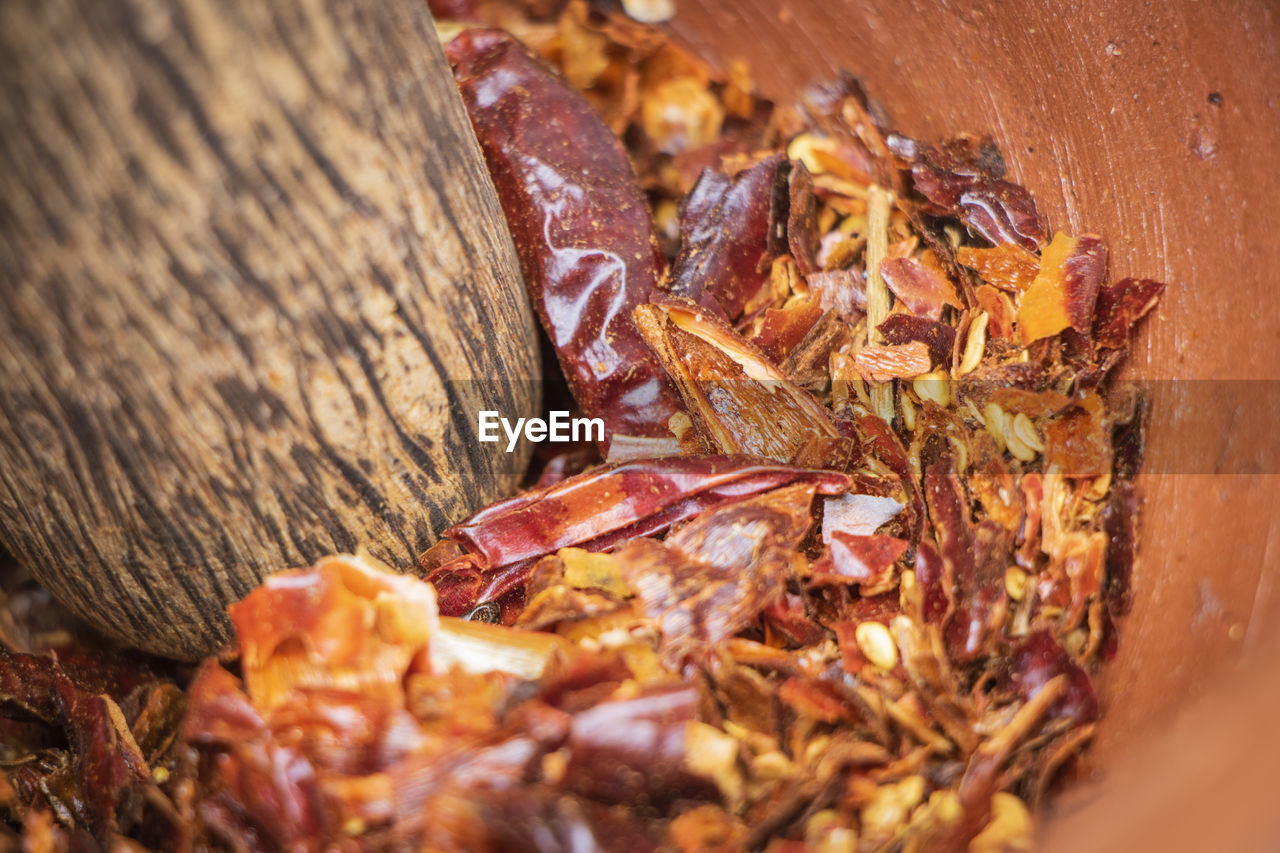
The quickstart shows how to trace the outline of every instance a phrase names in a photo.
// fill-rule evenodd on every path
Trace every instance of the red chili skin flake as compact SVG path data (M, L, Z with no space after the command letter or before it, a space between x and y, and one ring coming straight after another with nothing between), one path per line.
M672 267L668 288L672 294L686 297L734 321L741 317L745 306L769 278L769 263L784 250L777 238L774 225L786 204L787 172L785 155L777 154L731 177L709 170L705 171L691 193L682 211L680 226L683 243Z
M866 379L874 381L885 381L896 378L911 378L928 372L933 364L928 346L921 342L916 341L899 345L867 346L854 354L853 362L856 370Z
M802 162L792 162L788 181L787 240L788 248L800 271L806 277L818 271L817 256L820 240L817 225L817 195L812 177Z
M955 327L926 318L899 313L892 314L877 327L886 343L893 345L905 344L915 341L924 343L928 346L931 362L936 365L949 364L955 344L956 334Z
M433 17L439 20L472 22L480 20L476 0L429 0L428 5Z
M1063 649L1048 630L1040 630L1032 633L1012 652L1010 672L1013 683L1024 700L1029 700L1051 679L1064 673L1068 678L1067 692L1051 706L1050 713L1056 717L1068 717L1079 723L1086 723L1097 719L1099 712L1098 702L1089 676Z
M1070 477L1097 477L1111 470L1113 456L1110 436L1104 427L1102 403L1096 396L1090 395L1044 424L1046 472L1055 472Z
M661 627L663 656L674 663L719 646L754 623L766 608L781 599L796 551L814 522L811 510L815 486L801 483L715 508L684 525L661 542L644 538L626 544L614 552L623 578L636 595L647 615Z
M998 387L990 394L990 399L1007 412L1022 413L1032 418L1038 418L1053 415L1066 409L1071 403L1070 397L1054 390L1034 391L1012 387Z
M770 634L782 638L789 646L798 648L812 645L823 641L827 637L825 629L811 618L805 605L804 599L800 596L784 592L784 594L765 608L762 615Z
M794 350L823 316L824 310L819 300L811 298L789 307L766 309L760 328L748 339L775 364L781 364L790 352Z
M637 309L634 316L639 329L677 385L690 418L706 446L728 454L747 454L815 468L843 469L853 450L852 442L839 434L826 409L731 327L687 299L668 297Z
M0 740L17 755L27 748L27 758L12 762L5 770L14 806L47 809L69 816L105 849L126 823L134 822L133 807L154 782L141 747L133 736L123 707L138 715L133 723L138 724L149 709L143 704L163 682L140 660L132 660L101 649L92 657L72 647L54 654L29 654L11 651L0 641ZM156 815L157 824L172 830L168 815ZM86 833L79 840L94 846Z
M1022 296L1017 316L1023 344L1027 344L1072 329L1088 342L1098 291L1106 272L1107 251L1100 238L1095 235L1071 237L1058 233L1042 255L1040 271Z
M1031 284L1040 268L1039 258L1025 249L1007 242L990 248L960 247L956 254L959 263L975 271L986 284L1013 293L1021 293Z
M925 503L912 470L911 462L900 439L882 419L873 415L866 415L856 421L856 430L864 453L881 461L896 475L908 492L910 517L904 520L904 529L913 541L920 537L925 521Z
M662 264L647 205L622 147L588 102L505 32L479 29L462 32L446 46L447 55L495 184L516 247L531 300L553 344L571 390L585 414L605 420L605 449L613 433L658 437L669 435L668 420L679 408L678 395L633 326L630 313L655 293Z
M889 625L894 617L901 612L900 597L896 590L867 597L859 597L852 604L849 614L853 622L874 621Z
M807 276L807 282L812 293L816 294L823 309L835 311L838 316L847 321L854 322L865 312L866 304L865 283L855 271L846 269L836 269L827 271L815 272Z
M853 535L838 531L832 533L828 557L815 565L815 571L821 570L852 581L877 585L886 581L896 561L905 553L909 543L902 539L885 535Z
M832 688L822 682L811 679L790 677L780 685L778 691L778 700L799 713L825 723L835 723L843 720L847 722L858 722L849 705L842 701Z
M939 551L954 583L954 611L945 626L944 634L952 659L967 662L987 651L997 632L1006 597L1003 585L1004 566L999 561L1011 550L1008 532L993 522L971 524L966 496L956 473L954 458L946 452L925 470L924 486L929 512L938 540Z
M1076 238L1076 245L1070 257L1064 262L1062 271L1065 287L1067 312L1072 328L1083 335L1088 335L1093 321L1097 296L1107 268L1107 250L1099 236L1086 234Z
M629 810L619 806L608 806L580 797L548 791L542 786L529 785L504 789L501 796L484 798L480 803L483 825L493 833L494 850L526 849L535 837L549 850L610 850L619 853L655 853L664 848L659 844L660 827Z
M75 757L80 792L87 812L89 828L100 838L105 838L115 824L117 807L126 788L132 783L147 780L149 773L146 763L131 740L126 742L113 717L114 701L103 695L91 694L79 689L66 674L59 671L56 675L56 695L69 745Z
M970 228L993 244L1012 243L1035 253L1048 239L1047 226L1028 191L1020 186L1001 179L1004 172L1003 161L989 139L976 140L961 138L937 146L915 143L912 173L915 188L942 212L956 215Z
M1098 348L1123 349L1127 347L1130 334L1137 321L1154 307L1165 288L1165 284L1151 279L1126 278L1101 288L1098 292L1093 321L1093 336Z
M921 541L917 547L915 562L915 581L922 591L922 611L921 618L928 623L941 624L948 618L952 608L951 591L953 584L953 575L935 545L928 541Z
M1008 302L1001 298L999 291L994 286L983 284L975 290L975 298L978 308L986 312L989 318L987 333L990 338L1013 341L1014 337L1014 329L1015 313Z
M1034 567L1036 557L1040 549L1041 505L1043 498L1043 476L1035 472L1027 472L1020 480L1020 489L1024 498L1025 513L1023 525L1019 535L1019 547L1015 554L1017 564L1028 571Z
M586 444L558 452L550 456L539 475L533 488L543 488L553 485L581 472L600 461L594 445Z
M241 831L250 826L279 848L307 839L321 837L328 827L315 767L294 745L275 742L270 729L243 690L241 681L211 659L202 666L189 691L189 710L183 726L184 741L219 752L218 773L226 781L225 788L207 797L202 807L210 810L227 826Z
M891 152L884 135L888 121L881 107L869 98L860 80L847 72L842 72L838 79L822 82L809 86L804 93L804 109L823 133L837 141L834 172L844 178L857 183L877 183L901 193L901 180L897 169L890 167Z
M692 686L677 685L649 689L633 698L603 702L573 716L568 743L570 756L561 785L566 790L582 793L602 802L664 804L677 799L718 799L717 788L708 780L687 770L685 738L688 723L697 718L698 691Z
M944 305L950 305L958 309L962 307L955 294L955 288L940 269L927 266L914 258L903 257L887 259L880 266L880 273L890 290L914 314L938 321Z
M1108 610L1114 615L1122 615L1128 612L1133 604L1130 587L1137 549L1137 524L1138 496L1135 488L1131 482L1121 481L1115 484L1107 507L1104 511L1104 529L1108 538L1106 558L1106 599Z
M830 625L836 634L838 647L841 653L841 663L844 671L852 675L859 675L863 666L867 661L856 641L856 630L859 623L854 621L841 621Z

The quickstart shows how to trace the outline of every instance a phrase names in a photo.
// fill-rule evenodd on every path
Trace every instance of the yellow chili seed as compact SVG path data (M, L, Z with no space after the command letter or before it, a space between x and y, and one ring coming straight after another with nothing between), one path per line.
M964 375L975 369L978 365L984 352L986 339L986 330L989 318L987 313L983 311L978 313L970 323L965 348L959 365L956 371L956 375Z
M888 629L883 623L872 621L866 621L859 624L855 630L855 639L859 648L867 659L876 666L886 670L891 669L896 665L898 656L896 646Z
M1024 598L1028 576L1026 572L1019 567L1015 566L1011 566L1007 568L1004 579L1005 589L1010 598L1015 601L1020 601Z
M950 389L949 376L946 371L936 371L916 377L913 381L913 391L923 400L928 400L945 409L950 403Z

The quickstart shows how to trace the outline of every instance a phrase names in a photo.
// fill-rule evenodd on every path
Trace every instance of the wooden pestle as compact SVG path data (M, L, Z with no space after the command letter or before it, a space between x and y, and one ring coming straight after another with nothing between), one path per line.
M539 375L533 324L503 216L422 0L119 0L13 0L0 5L0 538L64 604L108 634L162 655L196 659L231 637L223 611L269 572L361 547L398 568L407 568L443 527L512 489L524 458L480 452L474 436L477 409L533 415L538 395L531 379Z

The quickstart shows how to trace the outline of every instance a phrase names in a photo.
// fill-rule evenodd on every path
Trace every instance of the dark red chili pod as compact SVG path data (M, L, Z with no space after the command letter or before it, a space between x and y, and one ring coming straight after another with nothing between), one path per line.
M623 148L588 102L511 36L498 30L465 30L447 45L448 58L494 181L518 253L529 294L575 397L586 414L605 420L604 450L615 433L642 436L669 436L668 421L680 402L666 375L636 331L630 316L635 307L648 301L656 289L662 265L648 207Z

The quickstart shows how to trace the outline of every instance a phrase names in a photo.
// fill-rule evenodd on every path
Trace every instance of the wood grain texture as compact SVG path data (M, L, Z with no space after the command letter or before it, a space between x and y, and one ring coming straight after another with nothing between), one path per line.
M363 546L394 566L407 568L444 526L511 489L520 466L480 451L473 434L478 407L531 415L538 404L533 384L494 381L538 377L534 332L510 239L425 6L414 0L120 0L9 0L0 5L0 536L54 594L97 627L155 652L194 658L229 638L223 610L269 572Z
M842 67L860 75L903 132L932 139L967 130L994 134L1011 166L1058 229L1101 234L1110 246L1112 275L1161 278L1170 284L1159 310L1145 326L1126 373L1131 378L1176 380L1156 387L1149 435L1152 448L1174 448L1195 472L1144 475L1143 559L1135 576L1136 607L1123 625L1119 657L1102 671L1103 719L1092 756L1102 766L1127 742L1178 707L1280 618L1280 472L1219 465L1260 436L1241 434L1228 412L1218 433L1190 438L1186 427L1206 398L1202 387L1185 380L1272 382L1280 379L1280 243L1275 234L1280 184L1273 153L1280 148L1280 9L1266 0L1225 3L1009 0L822 0L683 1L671 26L676 35L703 55L720 59L747 58L766 93L782 100Z

